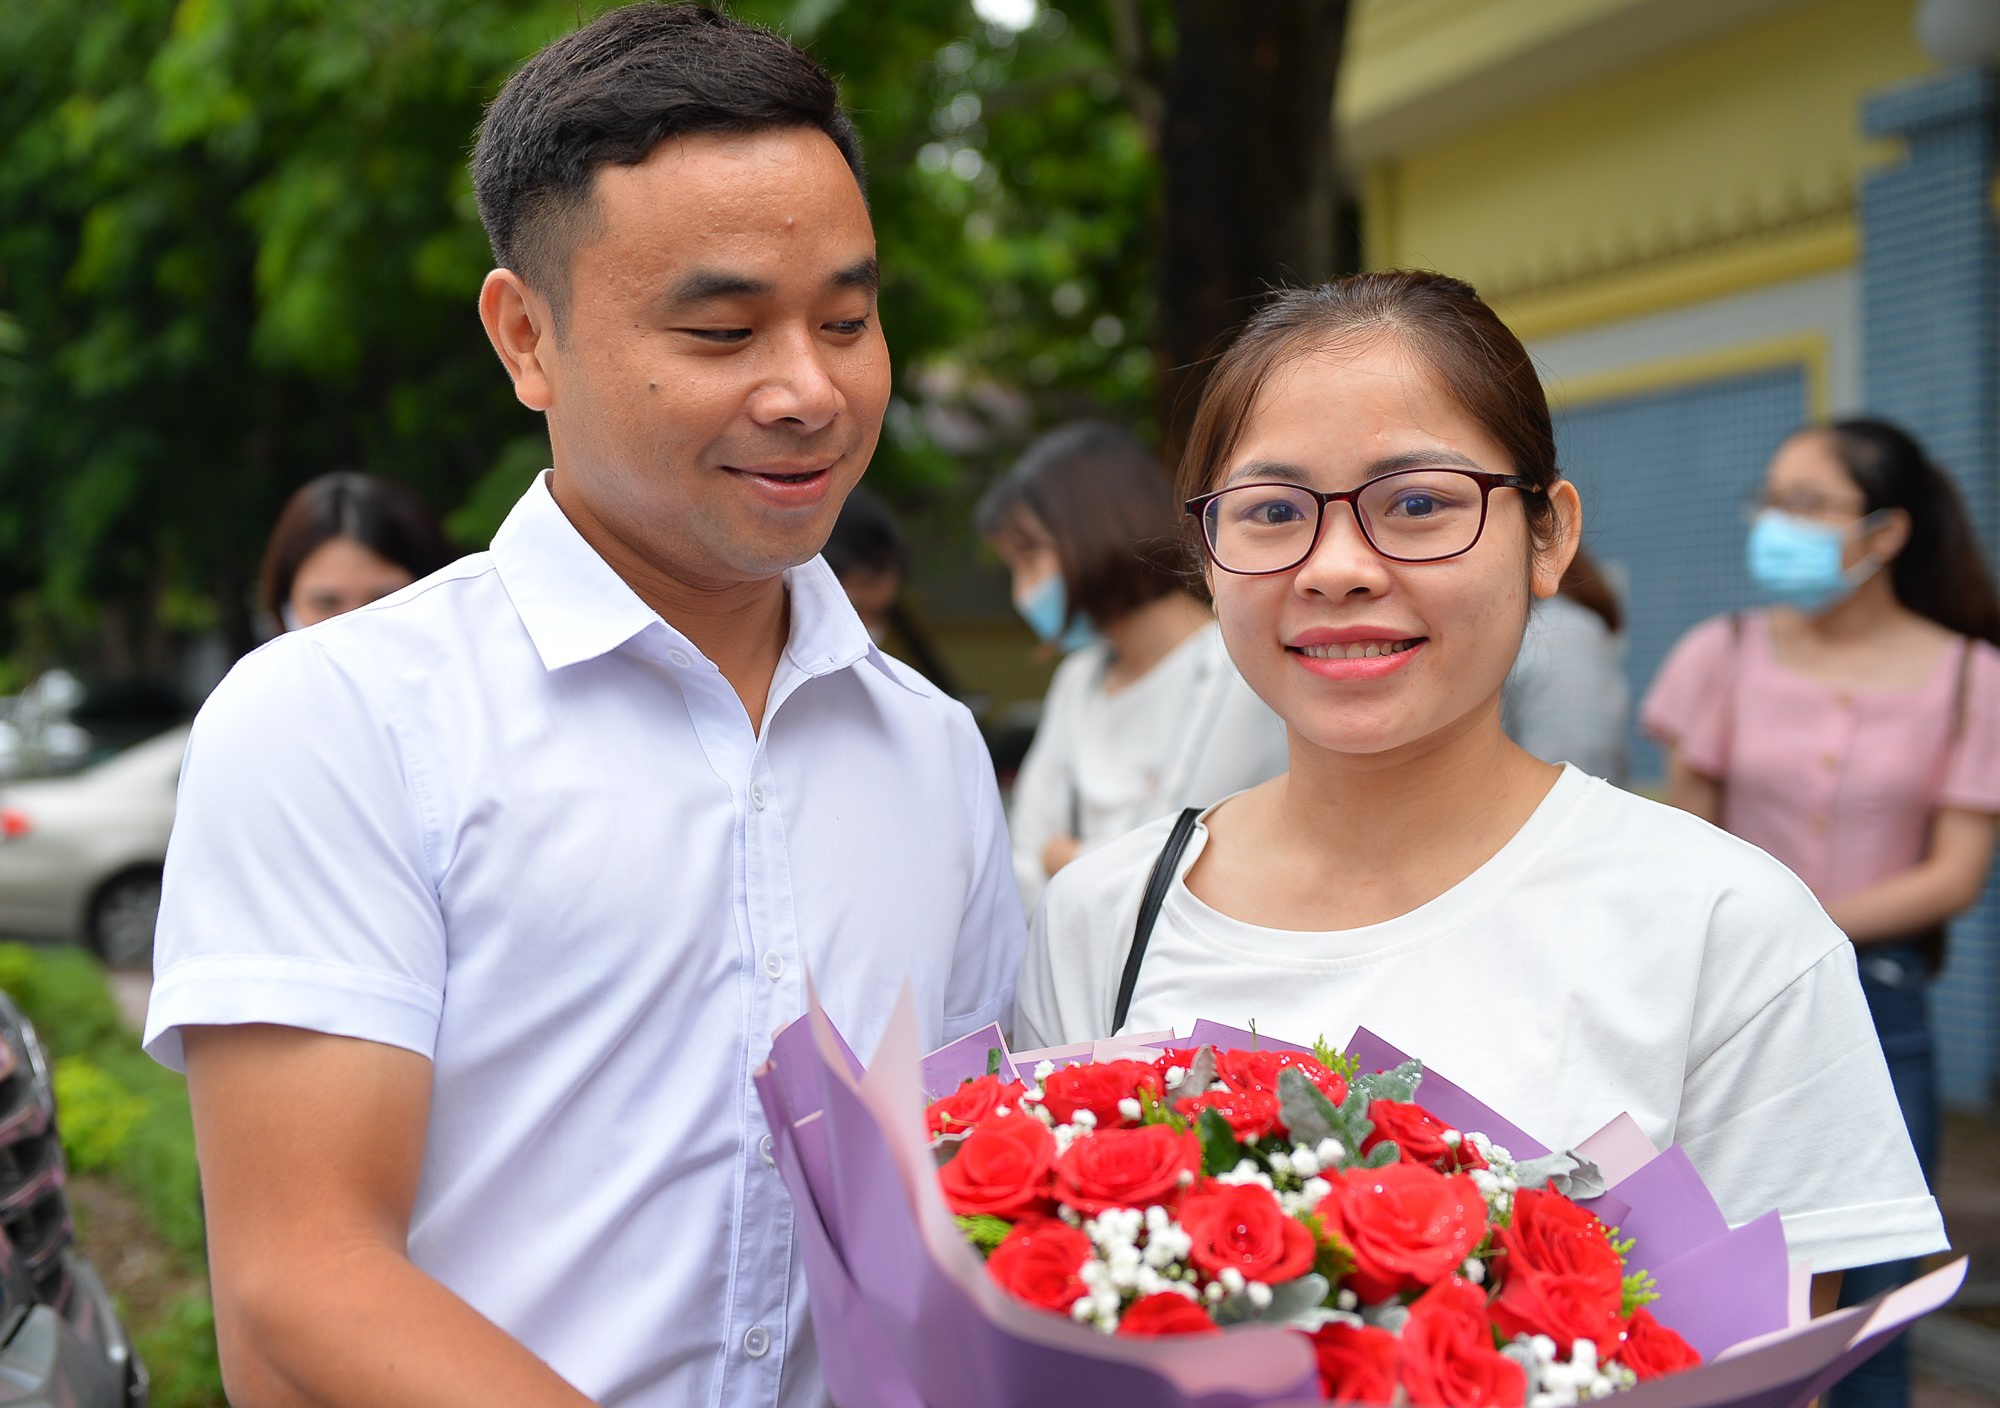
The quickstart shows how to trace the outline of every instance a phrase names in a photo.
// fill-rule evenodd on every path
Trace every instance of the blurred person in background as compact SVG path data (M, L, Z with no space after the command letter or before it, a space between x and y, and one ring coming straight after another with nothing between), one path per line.
M1957 488L1908 433L1880 420L1854 419L1797 432L1778 447L1757 500L1748 543L1748 569L1771 608L1710 619L1689 631L1669 654L1642 705L1642 722L1668 749L1668 800L1767 850L1805 879L1849 938L1906 1123L1927 1177L1937 1170L1940 1118L1925 988L1943 961L1944 923L1978 901L1992 861L2000 788L2000 603ZM1907 1402L1909 1341L1899 1339L1829 1394L1831 1408L1890 1408ZM1852 1269L1844 1280L1841 1304L1856 1304L1910 1278L1914 1262Z
M895 516L883 499L858 486L845 501L822 553L874 643L905 659L948 695L962 697L954 679L926 633L908 611L902 594L909 575L910 556L906 538Z
M443 567L458 557L424 498L408 486L363 473L337 472L316 477L295 492L281 510L266 548L260 578L262 605L286 631L308 626L375 601Z
M1556 595L1533 602L1519 653L1502 691L1502 728L1520 747L1546 762L1568 762L1593 775L1623 786L1628 772L1627 737L1632 695L1622 669L1625 648L1620 602L1595 560L1579 547Z
M1051 682L1035 738L1020 769L1008 812L1016 874L1025 906L1031 913L1049 879L1085 849L1192 804L1205 804L1277 775L1287 764L1282 723L1245 685L1226 655L1211 610L1191 593L1170 485L1151 451L1130 431L1086 420L1059 428L1036 440L979 505L976 527L1009 567L1015 605L1044 644L1069 652Z

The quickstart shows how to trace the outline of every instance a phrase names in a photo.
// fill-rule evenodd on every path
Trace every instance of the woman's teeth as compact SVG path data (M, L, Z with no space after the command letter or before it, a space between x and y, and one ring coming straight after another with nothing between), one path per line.
M1318 645L1299 647L1300 652L1308 658L1323 659L1362 659L1405 652L1419 642L1414 639L1393 641Z

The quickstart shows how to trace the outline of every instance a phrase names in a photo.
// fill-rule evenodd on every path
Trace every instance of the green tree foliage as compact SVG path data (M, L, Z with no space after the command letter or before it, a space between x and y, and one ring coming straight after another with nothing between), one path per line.
M0 291L15 350L0 354L0 652L107 642L99 664L161 667L177 632L218 623L236 646L249 643L248 585L274 510L300 481L333 468L358 467L408 480L434 498L467 546L479 546L547 450L535 419L516 405L478 327L473 300L489 261L464 164L480 109L523 56L605 6L595 0L21 0L0 10ZM869 152L897 393L874 480L894 495L960 507L985 473L1042 424L1084 410L1146 419L1153 407L1151 258L1158 183L1150 128L1118 56L1134 24L1170 30L1164 4L1048 4L1020 31L981 21L968 0L742 0L737 11L792 33L839 75Z

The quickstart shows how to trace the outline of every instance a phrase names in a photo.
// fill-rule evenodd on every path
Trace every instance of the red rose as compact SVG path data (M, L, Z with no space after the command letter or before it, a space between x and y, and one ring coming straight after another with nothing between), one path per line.
M988 1215L1012 1219L1042 1208L1046 1203L1055 1151L1054 1137L1040 1121L1030 1116L1016 1114L988 1118L977 1126L940 1171L939 1178L948 1206L958 1215Z
M1623 1344L1615 1357L1634 1372L1641 1382L1700 1366L1701 1356L1676 1332L1657 1321L1643 1306L1634 1312L1627 1325Z
M1486 1234L1486 1204L1469 1175L1444 1175L1424 1165L1399 1163L1376 1169L1350 1168L1334 1176L1332 1191L1317 1205L1327 1227L1351 1252L1355 1264L1345 1283L1366 1303L1382 1302L1406 1290L1420 1290L1456 1269Z
M1176 1067L1185 1072L1191 1069L1202 1047L1192 1047L1176 1048L1170 1047L1162 1050L1160 1055L1152 1064L1164 1079L1168 1071Z
M1039 1218L1018 1224L995 1249L986 1263L990 1276L1011 1294L1022 1300L1053 1311L1066 1312L1087 1291L1078 1273L1091 1255L1091 1243L1083 1232L1054 1218Z
M1201 1308L1184 1296L1164 1290L1141 1298L1125 1310L1116 1331L1117 1335L1150 1336L1201 1334L1220 1334L1221 1330Z
M1118 1110L1120 1101L1136 1097L1141 1089L1149 1089L1156 1097L1162 1092L1162 1076L1151 1062L1125 1060L1073 1065L1053 1071L1043 1083L1043 1105L1059 1124L1071 1122L1077 1110L1087 1109L1095 1116L1098 1129L1108 1129L1137 1123Z
M1218 1086L1204 1093L1175 1102L1175 1109L1191 1123L1197 1123L1202 1109L1214 1109L1224 1117L1237 1139L1246 1141L1267 1135L1280 1127L1279 1104L1276 1094L1265 1090L1237 1091Z
M1576 1339L1590 1339L1603 1357L1610 1357L1626 1327L1618 1296L1605 1297L1601 1289L1582 1276L1529 1271L1518 1268L1508 1278L1491 1307L1491 1319L1504 1335L1543 1334L1555 1341L1559 1353L1568 1357Z
M1542 1333L1555 1340L1565 1355L1576 1338L1590 1338L1607 1358L1625 1324L1621 1312L1624 1267L1601 1221L1569 1199L1552 1191L1529 1189L1516 1193L1512 1221L1495 1236L1498 1252L1492 1266L1501 1288L1493 1307L1493 1318L1505 1334Z
M1425 1164L1447 1173L1487 1166L1486 1161L1469 1141L1462 1140L1455 1146L1443 1139L1449 1128L1420 1105L1379 1099L1370 1103L1367 1115L1375 1127L1360 1147L1364 1155L1386 1140L1398 1144L1402 1162Z
M964 1133L991 1114L1002 1104L1015 1109L1024 1088L1020 1081L1002 1083L997 1075L990 1074L962 1083L955 1091L930 1104L926 1116L928 1132L932 1136Z
M1346 1080L1309 1054L1286 1051L1246 1051L1237 1050L1217 1053L1218 1072L1232 1088L1240 1091L1267 1090L1276 1093L1280 1071L1289 1068L1298 1069L1336 1105L1345 1099L1348 1087Z
M1178 1200L1184 1188L1182 1174L1195 1175L1200 1169L1200 1142L1194 1130L1177 1131L1164 1124L1127 1130L1109 1129L1075 1140L1055 1166L1055 1197L1080 1212L1090 1216L1113 1207L1142 1208L1156 1204L1170 1206Z
M1414 1408L1523 1408L1527 1378L1522 1367L1497 1351L1482 1292L1460 1278L1454 1276L1435 1285L1414 1302L1400 1339L1400 1380Z
M1247 1279L1277 1285L1308 1273L1314 1265L1318 1243L1310 1230L1285 1212L1272 1192L1259 1185L1206 1181L1189 1190L1176 1212L1179 1222L1192 1241L1188 1262L1212 1280L1227 1268L1234 1268Z
M1360 1327L1333 1321L1310 1334L1316 1356L1324 1395L1337 1403L1386 1404L1394 1396L1397 1378L1398 1337L1376 1326Z

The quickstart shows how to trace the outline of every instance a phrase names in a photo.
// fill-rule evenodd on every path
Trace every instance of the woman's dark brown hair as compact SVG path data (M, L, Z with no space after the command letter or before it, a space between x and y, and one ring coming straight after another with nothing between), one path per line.
M274 619L281 619L300 565L321 545L336 538L349 538L421 579L458 557L423 498L407 486L362 473L338 472L316 477L296 491L281 510L264 555L260 577L262 603Z
M1309 289L1280 289L1248 322L1215 365L1203 389L1178 472L1178 495L1183 501L1212 489L1234 448L1260 391L1274 373L1298 358L1359 347L1390 338L1431 371L1451 400L1509 455L1511 471L1546 489L1559 481L1554 436L1543 390L1525 348L1466 282L1428 271L1393 270L1355 275ZM1546 542L1555 537L1555 510L1547 494L1520 495L1535 540ZM1329 436L1340 434L1338 425L1327 426Z
M1910 538L1888 569L1900 604L1958 633L2000 646L2000 599L1979 546L1972 519L1956 486L1913 436L1897 425L1878 419L1858 418L1835 422L1814 433L1826 435L1831 450L1863 494L1867 513L1901 509L1910 520Z
M1180 543L1180 520L1167 476L1153 453L1134 434L1102 421L1080 421L1055 429L1032 443L1017 462L982 498L974 518L979 533L990 540L1052 541L1061 566L1071 620L1079 614L1101 627L1170 592L1188 589Z

